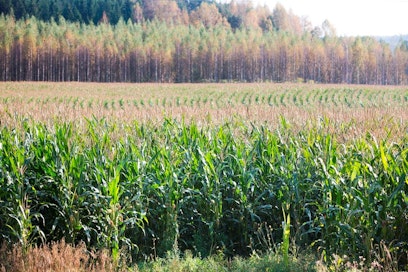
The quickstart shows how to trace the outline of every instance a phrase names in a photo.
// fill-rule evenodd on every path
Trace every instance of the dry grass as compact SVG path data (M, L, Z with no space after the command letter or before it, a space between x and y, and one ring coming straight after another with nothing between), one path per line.
M38 247L37 246L28 248L27 252L24 252L21 246L14 246L10 247L5 244L4 243L0 249L0 272L19 272L23 271L32 272L44 272L48 271L57 272L63 272L70 271L74 272L85 271L120 271L117 265L115 265L107 251L91 252L87 250L84 244L73 246L62 241L60 242Z

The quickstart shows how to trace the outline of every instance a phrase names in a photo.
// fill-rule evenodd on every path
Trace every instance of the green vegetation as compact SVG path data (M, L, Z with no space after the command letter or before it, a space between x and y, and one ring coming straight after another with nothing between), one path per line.
M0 127L0 271L359 271L387 271L408 270L408 92L408 42L402 40L393 47L372 37L337 37L335 28L326 19L320 28L288 11L279 3L271 12L267 6L257 7L246 1L180 0L55 0L0 0L0 82ZM316 83L398 85L402 86L321 85ZM122 84L89 84L79 82L126 82ZM154 83L202 83L206 84L150 84ZM128 82L147 83L135 85Z
M254 251L264 252L272 244L282 244L286 263L290 237L300 249L314 248L326 261L335 255L363 256L369 261L377 257L377 248L382 242L390 247L395 257L407 250L407 192L408 150L406 137L396 144L368 136L350 143L339 145L335 135L324 133L324 123L310 131L292 132L284 119L281 126L272 131L262 127L249 128L229 123L219 126L198 128L194 123L188 125L165 119L160 127L137 123L123 124L101 120L89 120L81 132L73 123L57 123L51 128L39 123L23 122L23 127L17 131L4 126L1 131L0 153L2 177L0 227L3 237L10 242L20 242L24 249L33 242L66 240L75 243L83 240L90 247L111 249L114 260L118 259L119 248L125 248L137 259L150 256L165 256L167 251L189 250L204 257L221 250L226 256L247 255ZM270 231L268 241L261 235L265 228Z
M21 0L9 1L0 1L0 11L10 15L12 12L17 19L22 19L33 16L44 21L50 21L52 18L57 20L63 18L68 21L75 22L99 24L97 23L107 21L111 23L116 24L121 17L125 21L130 20L137 21L143 19L150 20L159 15L161 19L165 19L166 13L161 9L167 8L175 19L180 14L180 9L185 10L190 13L204 3L213 4L214 0L170 0L159 2L152 0L81 0L83 1L75 0L74 1L68 0L47 1L39 0ZM228 7L228 5L218 4L219 8Z
M34 245L63 241L100 252L108 250L110 263L115 267L138 264L155 271L162 265L181 268L191 262L211 270L214 264L235 271L266 267L284 270L318 270L320 266L335 270L351 268L392 270L407 269L408 237L408 155L407 114L404 88L384 89L343 86L334 86L321 89L313 85L190 85L188 90L185 85L132 85L54 84L4 83L0 103L1 114L0 145L0 234L8 249L12 244L19 244L22 256L32 253ZM200 119L189 113L207 111ZM137 120L143 112L148 118ZM136 92L131 88L141 88L145 91ZM373 101L378 95L383 101Z

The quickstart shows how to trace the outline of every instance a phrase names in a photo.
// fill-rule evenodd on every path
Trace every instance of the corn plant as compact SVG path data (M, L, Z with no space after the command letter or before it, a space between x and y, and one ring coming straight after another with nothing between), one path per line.
M31 178L27 171L28 166L30 162L30 148L31 135L27 133L25 140L21 139L13 132L2 131L0 135L2 141L0 145L1 171L0 169L1 183L1 191L0 195L2 235L7 240L11 242L19 242L24 252L39 238L44 242L44 234L39 227L44 218L41 213L36 212L32 199L37 193L33 187Z
M403 257L408 248L407 199L408 146L406 137L397 142L392 142L385 138L378 140L370 134L355 140L340 142L336 134L329 133L333 121L325 117L299 131L282 116L279 124L274 127L234 121L219 125L179 122L169 118L160 123L119 122L111 119L85 119L80 122L55 122L51 125L31 120L22 121L18 127L3 126L0 131L0 231L2 240L21 243L26 249L33 243L57 241L62 239L75 245L83 241L90 247L109 249L115 262L119 261L123 252L128 251L134 260L163 256L170 252L182 253L188 250L198 255L207 256L220 251L227 256L243 255L270 250L281 245L281 253L286 263L289 257L289 240L301 249L311 249L328 261L338 256L349 255L350 260L363 256L369 263L389 249L403 268L406 263ZM267 236L263 242L258 238L267 227ZM343 126L350 130L356 123L351 122Z

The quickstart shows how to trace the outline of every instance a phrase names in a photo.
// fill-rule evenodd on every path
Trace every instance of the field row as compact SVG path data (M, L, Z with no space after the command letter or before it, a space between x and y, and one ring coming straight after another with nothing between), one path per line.
M3 105L18 103L39 106L61 104L77 109L100 107L107 109L122 109L156 107L166 108L171 107L203 107L211 109L239 106L256 106L265 105L269 106L310 108L319 107L361 108L384 107L406 107L408 103L408 89L400 87L388 87L378 88L359 86L314 85L278 84L233 84L205 85L201 84L189 85L166 85L144 84L139 85L123 84L79 84L73 83L67 85L52 83L0 83L0 100Z
M290 241L300 250L310 250L327 262L335 255L349 255L353 262L362 256L369 265L374 261L407 270L408 238L408 89L403 87L341 86L282 84L208 84L176 85L136 84L28 83L0 83L0 241L17 242L25 249L34 243L65 240L69 243L83 241L90 247L110 250L114 259L118 260L121 248L126 250L135 261L164 255L169 251L188 250L203 257L220 251L228 256L245 255L277 249L287 255Z
M74 83L65 84L51 83L0 83L0 119L4 125L16 126L23 119L30 119L52 124L55 120L64 121L79 121L94 118L98 119L105 118L127 122L131 121L160 123L166 118L203 123L221 124L227 121L236 121L251 124L263 124L272 128L277 125L282 116L298 129L321 122L326 118L330 119L331 130L348 138L364 136L368 132L380 138L391 136L397 139L405 135L408 128L408 89L401 87L384 87L290 84L179 84L96 84ZM348 128L350 123L355 125L351 132Z

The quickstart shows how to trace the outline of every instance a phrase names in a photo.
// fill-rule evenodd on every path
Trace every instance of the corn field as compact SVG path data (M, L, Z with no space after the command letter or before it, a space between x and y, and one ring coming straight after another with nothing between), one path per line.
M386 261L390 256L395 268L407 269L408 258L408 158L407 91L374 91L363 97L377 101L365 107L366 119L357 120L324 115L326 111L313 104L303 106L285 98L290 109L268 118L273 121L258 120L254 111L268 101L266 94L257 105L255 97L241 115L226 118L241 102L246 94L236 93L237 99L228 107L229 98L214 100L223 103L221 117L214 122L215 111L210 111L206 123L201 119L176 118L164 110L163 117L151 116L153 121L131 118L130 108L133 104L125 102L114 109L127 117L123 121L116 115L83 114L71 119L64 119L73 102L38 96L19 96L11 92L0 101L3 116L0 131L0 239L7 243L20 243L24 249L32 245L63 240L74 245L84 241L89 248L107 248L117 260L124 251L132 260L148 259L166 255L169 251L183 252L187 250L203 257L222 251L226 256L249 255L253 252L264 252L280 248L286 254L294 248L313 251L325 261L344 255L356 260L362 257L369 263L375 260ZM362 108L346 95L329 90L341 104L336 106L358 112ZM315 107L317 112L302 118L297 123L294 115L284 114L304 107ZM39 108L38 115L28 115L22 105L31 98ZM46 119L40 113L51 105L65 105L60 114L52 111ZM158 104L144 107L163 107L163 99L177 101L178 94L169 91ZM291 87L290 93L302 92L300 96L305 102L314 90L300 91ZM385 120L376 127L371 123L376 117ZM86 106L94 98L84 97ZM342 103L347 99L351 104L350 109ZM351 137L345 137L353 131L359 132ZM256 97L258 91L245 96ZM154 101L152 94L145 99ZM199 107L193 103L189 110ZM124 101L133 101L124 95ZM391 115L398 109L398 116ZM96 106L89 109L102 110Z

